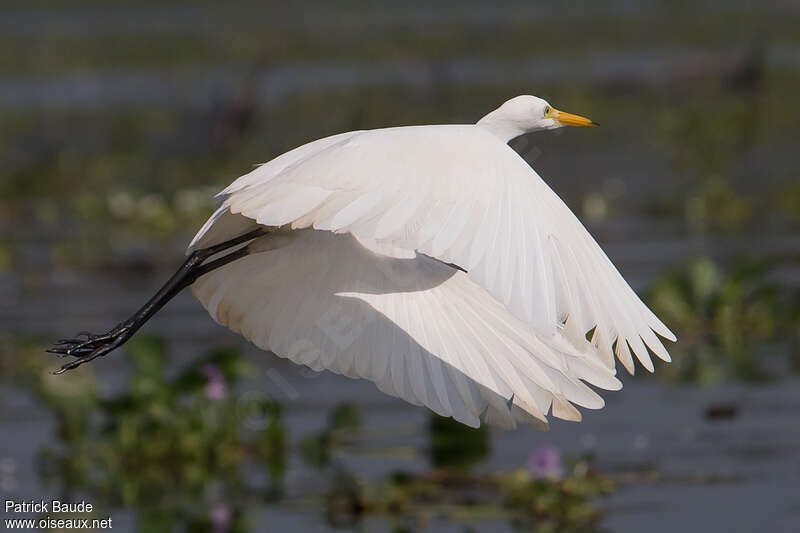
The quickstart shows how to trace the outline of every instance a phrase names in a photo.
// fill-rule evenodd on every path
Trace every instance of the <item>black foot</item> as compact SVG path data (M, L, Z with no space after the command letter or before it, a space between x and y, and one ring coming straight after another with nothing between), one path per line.
M107 333L97 336L87 332L78 333L78 338L62 339L54 343L54 346L46 351L60 355L64 357L71 356L76 358L72 361L65 364L53 374L60 374L105 355L122 345L132 334L130 326L125 324L121 324Z

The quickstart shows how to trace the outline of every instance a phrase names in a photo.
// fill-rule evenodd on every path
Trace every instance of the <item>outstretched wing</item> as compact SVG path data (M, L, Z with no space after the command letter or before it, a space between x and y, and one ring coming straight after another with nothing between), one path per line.
M483 287L518 318L532 326L542 340L565 336L574 346L586 345L586 333L591 331L590 341L605 364L613 368L614 353L631 373L634 367L631 352L650 370L654 368L647 349L668 362L670 357L656 334L675 341L674 335L639 299L581 223L527 163L509 147L477 125L456 126L421 126L354 132L316 141L283 155L235 181L221 193L222 205L193 241L192 246L222 238L222 234L210 230L232 212L263 225L348 232L368 247L390 246L417 251L463 268L472 280Z
M622 387L612 371L589 353L579 351L562 337L544 341L463 272L422 254L376 254L362 246L352 235L307 229L269 233L250 244L251 254L200 277L191 288L213 318L264 349L316 370L326 369L351 377L366 378L376 383L381 391L475 427L480 420L503 427L513 427L518 420L545 428L548 414L573 421L582 417L572 403L589 408L602 408L604 400L581 380L613 391Z

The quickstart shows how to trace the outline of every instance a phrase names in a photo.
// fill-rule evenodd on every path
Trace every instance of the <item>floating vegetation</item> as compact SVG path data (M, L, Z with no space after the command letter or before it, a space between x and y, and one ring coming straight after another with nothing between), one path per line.
M739 193L725 180L717 175L705 180L689 194L684 205L684 215L690 230L696 233L703 233L711 231L731 232L742 230L751 219L753 215L754 209L753 203Z
M533 450L529 467L498 474L469 474L459 468L436 468L427 473L415 474L397 471L378 484L359 483L353 475L341 469L336 470L326 500L326 520L334 527L354 527L371 514L388 517L397 530L424 530L426 524L435 520L445 520L465 523L506 521L519 530L543 532L598 531L603 513L591 503L594 498L614 493L615 484L595 471L587 458L572 460L562 466L560 454L552 448ZM542 452L546 455L547 469L544 473L538 465Z
M699 259L689 263L684 269L668 275L651 286L646 295L646 300L656 314L674 330L680 341L671 348L673 363L658 368L657 376L671 381L710 384L729 379L748 381L760 381L766 377L759 359L764 345L778 343L790 324L783 307L784 303L779 297L778 287L767 279L768 264L747 262L729 273L724 271L710 259Z
M675 164L681 167L698 171L703 176L729 172L741 154L742 149L749 146L755 139L752 137L758 116L756 103L752 94L747 99L741 95L723 92L716 86L705 87L701 83L695 90L693 99L682 100L679 105L669 109L665 108L661 116L660 127L667 140L666 145ZM709 105L713 106L714 112L709 112Z
M300 446L302 456L307 463L317 468L323 468L330 465L332 460L332 453L339 448L345 448L358 437L361 427L361 415L358 407L350 404L343 404L335 407L329 414L327 427L319 432L308 436L303 439Z
M39 397L55 415L59 445L46 448L40 455L40 468L44 480L58 483L65 495L88 492L106 507L135 508L141 531L174 531L176 527L192 531L210 530L224 522L226 531L243 531L246 523L246 502L272 501L280 495L280 485L285 466L286 445L280 405L267 398L249 397L246 406L237 396L228 393L248 371L248 366L236 350L217 350L189 365L173 378L166 374L167 353L164 341L146 337L134 339L127 348L134 369L127 389L109 397L97 394L90 372L80 374L85 382L82 387L74 387L78 374L67 380L54 376L43 379L39 388ZM255 416L261 424L250 424Z
M594 498L612 493L615 489L614 484L594 469L589 458L564 461L557 449L546 445L532 450L526 466L501 474L481 472L478 467L489 455L489 429L484 426L479 429L470 428L451 419L432 415L429 425L429 448L431 469L420 474L397 470L378 483L359 478L340 462L330 460L332 451L343 436L356 434L358 425L351 406L343 405L333 411L327 428L303 441L303 455L307 462L318 467L329 466L329 489L324 498L325 520L333 527L358 527L367 517L380 516L388 519L396 531L424 530L427 524L438 519L465 523L482 522L507 522L517 529L546 532L595 531L603 514L591 504Z
M800 176L796 176L777 186L771 195L771 202L776 208L779 213L788 219L796 226L800 225Z
M472 428L464 425L449 417L431 416L429 425L430 431L430 462L436 468L443 468L466 471L489 456L489 428L485 424L478 428Z
M534 454L545 454L550 457L544 460L549 466L543 473L529 465L529 470L519 470L505 477L501 482L501 490L505 499L505 505L511 511L513 523L522 528L539 532L600 531L599 522L603 515L599 509L591 504L592 499L613 493L615 489L614 483L603 476L593 468L591 460L587 457L570 460L564 468L554 461L553 449L545 452L535 450Z

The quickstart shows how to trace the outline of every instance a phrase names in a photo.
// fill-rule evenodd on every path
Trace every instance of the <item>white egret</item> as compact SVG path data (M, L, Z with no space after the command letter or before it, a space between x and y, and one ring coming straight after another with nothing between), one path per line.
M189 258L171 280L135 315L106 334L59 341L52 351L77 358L61 368L67 370L116 349L176 293L188 285L213 318L261 348L309 367L374 381L381 390L474 427L483 421L511 428L518 420L546 428L548 414L576 422L582 416L573 404L597 409L605 402L587 383L609 390L622 388L615 371L614 355L632 373L634 356L651 372L654 367L647 349L666 362L671 359L658 336L674 341L676 337L638 298L585 228L541 178L507 143L533 130L595 125L588 119L556 110L541 98L519 95L473 124L412 126L343 133L312 142L285 153L236 180L219 194L220 206L189 244Z

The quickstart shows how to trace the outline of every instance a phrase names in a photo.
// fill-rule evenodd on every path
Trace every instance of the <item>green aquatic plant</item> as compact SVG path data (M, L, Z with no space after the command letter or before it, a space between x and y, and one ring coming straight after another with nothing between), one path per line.
M0 331L0 378L6 383L13 386L20 386L34 389L41 380L47 361L41 357L42 340L31 336L16 334L5 331Z
M588 458L573 459L562 465L557 450L554 457L549 451L548 465L552 466L553 456L558 462L558 476L550 469L542 476L542 471L531 466L500 474L468 474L463 469L441 468L422 473L395 472L378 484L362 483L346 470L337 470L325 501L327 522L336 527L356 527L366 516L386 516L397 530L424 530L424 525L434 519L442 519L457 523L491 523L508 522L517 530L544 532L600 532L601 510L592 503L595 498L614 493L615 484L595 470Z
M84 386L76 388L74 381L52 376L44 377L38 389L39 397L56 417L58 441L40 453L40 470L45 481L60 482L64 494L87 493L107 507L121 506L137 510L140 529L144 531L173 531L177 526L193 531L212 530L215 523L225 520L227 531L243 531L245 527L245 501L270 501L280 495L280 483L285 467L286 446L281 407L267 396L250 395L245 403L242 396L229 393L248 372L249 366L236 350L215 350L184 368L173 377L167 371L167 350L164 340L144 337L131 344L128 349L133 366L132 376L125 390L109 396L98 394L90 373L76 374L75 379L86 379Z
M711 231L726 232L741 231L753 216L754 208L751 201L736 191L726 180L719 176L712 176L693 189L684 202L684 217L691 230L698 233Z
M335 527L356 527L369 516L386 517L397 531L424 529L424 525L434 519L442 519L457 523L483 521L488 523L507 522L517 529L546 532L596 531L603 513L591 503L596 497L612 493L615 489L614 483L596 471L588 457L564 461L557 449L546 445L532 450L526 466L507 473L488 473L479 469L479 464L489 456L489 432L485 425L478 429L469 428L451 419L431 414L428 427L430 470L421 472L394 471L381 481L371 482L356 476L341 463L330 462L330 454L336 439L330 437L338 431L347 431L347 425L334 423L350 407L342 406L334 410L327 429L305 441L306 460L318 466L312 459L319 457L318 447L324 447L327 460L324 465L334 465L330 471L329 488L324 500L326 522Z
M796 226L800 223L800 177L794 175L791 179L787 179L773 189L770 199L770 203L775 209L780 214Z
M300 442L300 451L303 458L308 464L318 468L328 467L332 461L332 455L337 449L346 448L359 434L361 427L361 412L357 406L345 403L334 407L329 414L327 424L323 430L307 436Z
M443 468L468 470L488 457L489 450L489 429L485 424L478 428L472 428L458 422L451 418L432 415L429 422L430 445L430 456L431 464L436 468Z
M600 522L604 513L591 503L594 498L611 494L615 491L615 483L595 470L589 457L570 459L565 466L556 467L552 448L540 448L532 453L527 470L520 469L506 476L501 482L501 489L505 499L505 504L512 514L512 521L519 529L532 530L539 533L585 531L601 531ZM548 467L542 470L540 463L545 463Z
M451 419L431 414L428 426L430 469L420 472L394 471L382 480L374 481L358 476L347 467L347 461L334 460L334 454L344 452L358 454L360 450L357 441L362 431L360 412L350 404L342 404L331 411L326 428L301 440L301 451L306 463L327 472L328 490L322 500L326 522L333 527L359 528L368 517L384 517L396 531L424 530L427 523L436 518L457 523L487 522L492 523L506 522L520 530L547 532L597 532L603 513L591 503L595 498L612 493L615 489L614 483L593 468L590 458L585 457L564 461L556 448L545 446L533 449L525 467L506 473L489 473L479 467L488 456L490 439L488 427L470 428Z
M679 339L672 349L673 363L658 369L657 376L671 381L709 384L728 379L758 381L766 378L758 359L763 345L777 341L784 326L778 289L766 276L768 264L747 262L728 273L710 259L698 259L691 262L684 268L668 275L653 284L644 295L651 309L674 330Z

